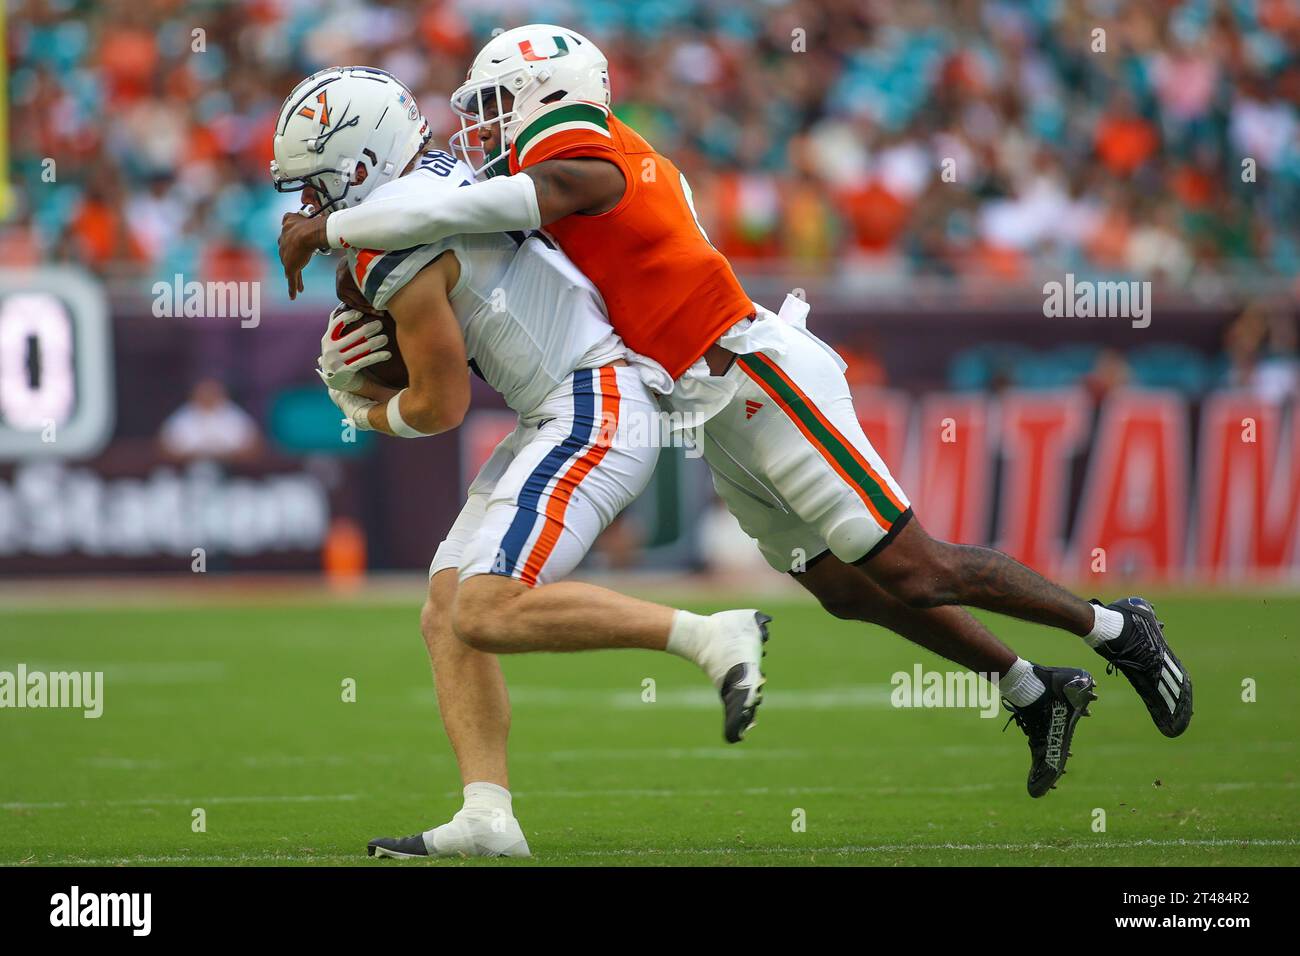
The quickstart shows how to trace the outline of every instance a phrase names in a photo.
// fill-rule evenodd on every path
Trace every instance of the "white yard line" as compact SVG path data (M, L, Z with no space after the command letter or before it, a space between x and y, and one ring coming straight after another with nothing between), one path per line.
M10 802L0 803L0 810L27 811L33 810L100 807L167 806L203 807L211 805L249 803L253 804L339 802L355 801L364 799L363 795L351 794L329 795L273 795L251 796L210 796L183 798L175 797L143 798L120 800L84 800L37 802Z
M1042 851L1068 853L1083 851L1138 849L1288 847L1300 846L1298 839L1233 839L1229 838L1110 840L1100 838L1093 841L1072 841L1056 843L1028 842L961 842L864 845L745 847L727 847L557 851L557 856L597 859L685 857L725 857L753 854L775 857L809 857L821 854L839 856L909 853L951 852L964 853ZM92 866L143 864L314 863L355 863L362 859L363 850L350 854L322 854L305 851L300 853L180 854L100 857L57 857L59 863ZM545 865L547 861L544 851L534 861ZM31 861L47 864L52 860L45 858Z

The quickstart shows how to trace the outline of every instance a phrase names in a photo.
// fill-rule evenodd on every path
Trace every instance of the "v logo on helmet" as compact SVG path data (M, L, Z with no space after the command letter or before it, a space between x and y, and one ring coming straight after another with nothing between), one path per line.
M524 40L519 43L519 48L525 60L533 62L559 58L569 54L569 48L564 37L556 35L552 39L556 47L557 52L547 56L542 56L535 53L530 39Z
M322 91L317 95L316 100L320 107L320 119L322 131L330 126L330 116L326 92ZM309 106L304 105L298 112L299 115L311 120L315 120L317 115L315 109Z

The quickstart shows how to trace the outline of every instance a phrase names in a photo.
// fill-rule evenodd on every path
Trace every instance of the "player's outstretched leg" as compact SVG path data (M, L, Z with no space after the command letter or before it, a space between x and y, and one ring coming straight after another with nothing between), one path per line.
M1141 597L1134 596L1103 607L1122 616L1122 624L1114 627L1119 631L1108 639L1089 640L1096 651L1108 662L1107 673L1118 671L1124 674L1142 699L1158 729L1167 737L1177 737L1187 729L1192 717L1192 683L1187 671L1165 640L1163 623L1158 620L1151 604ZM1093 604L1101 609L1101 602L1093 600Z
M931 537L914 517L894 533L893 540L876 554L869 554L856 562L881 588L910 606L920 608L956 605L981 608L1035 623L1063 629L1082 637L1095 627L1096 613L1086 600L1077 596L1000 551L982 546L954 544Z
M934 607L955 604L976 607L1067 630L1081 637L1109 662L1108 671L1121 670L1142 698L1158 728L1169 738L1184 733L1192 717L1191 678L1164 638L1162 626L1148 602L1137 597L1107 605L1079 598L1003 553L989 548L953 544L932 539L913 519L882 552L859 563L879 586L913 607Z
M1039 666L1019 657L963 607L945 606L921 609L908 606L881 589L858 566L846 564L827 552L808 563L804 571L792 574L834 617L876 624L888 628L908 640L982 676L996 678L999 694L1027 734L1031 755L1029 793L1038 797L1050 789L1064 772L1075 723L1086 711L1075 705L1084 684L1092 694L1093 678L1084 671Z
M754 722L765 679L760 667L771 617L751 608L704 616L636 599L591 584L563 581L530 588L515 578L488 573L468 577L460 586L452 622L457 635L470 646L485 653L562 652L617 648L637 648L668 651L698 664L719 691L724 707L724 739L738 743Z

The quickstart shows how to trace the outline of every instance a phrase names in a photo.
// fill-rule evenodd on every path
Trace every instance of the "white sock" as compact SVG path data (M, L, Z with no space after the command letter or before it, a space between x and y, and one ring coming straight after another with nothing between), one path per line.
M704 653L711 637L711 622L709 617L682 610L676 610L665 650L686 659L702 667L704 666Z
M1124 617L1121 613L1110 608L1099 605L1093 605L1095 614L1093 629L1083 638L1090 647L1096 648L1106 641L1112 640L1120 636L1124 625Z
M455 830L459 824L457 819L463 812L473 818L498 816L513 817L511 793L498 785L487 782L472 782L463 788L464 803L460 811L448 822L423 832L424 841L430 854L437 855L438 849L436 839L438 832L450 829Z
M506 789L488 782L473 782L463 787L464 803L461 809L447 822L422 833L426 849L431 856L477 856L488 855L529 856L529 850L521 829L513 814L511 793Z
M503 810L509 816L513 816L511 792L496 784L485 782L472 782L463 788L464 800L463 809L491 813L497 810Z
M1031 662L1018 657L999 682L999 689L1002 696L1017 707L1024 707L1036 701L1045 692L1046 687L1034 672Z

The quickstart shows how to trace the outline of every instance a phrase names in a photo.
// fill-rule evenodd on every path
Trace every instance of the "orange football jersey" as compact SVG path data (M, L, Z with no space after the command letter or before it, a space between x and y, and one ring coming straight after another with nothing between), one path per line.
M596 216L571 214L545 227L572 261L590 278L605 299L612 325L631 349L660 363L674 379L683 373L731 326L755 311L727 260L710 243L696 219L687 182L676 167L601 105L560 101L534 115L515 138L509 157L511 174L551 158L597 157L617 164L627 183L622 200L612 210Z

